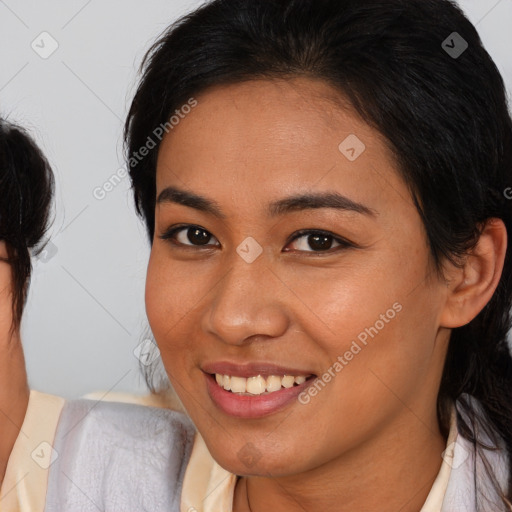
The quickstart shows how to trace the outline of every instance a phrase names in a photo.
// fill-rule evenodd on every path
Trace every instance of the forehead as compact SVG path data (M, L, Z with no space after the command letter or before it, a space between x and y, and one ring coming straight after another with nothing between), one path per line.
M196 98L197 106L186 115L182 115L178 125L172 127L169 133L164 139L161 149L163 153L166 148L183 149L197 146L199 136L202 147L210 142L213 147L217 146L216 141L223 140L223 153L231 147L238 152L249 152L254 145L264 143L268 152L274 146L281 146L297 144L305 150L309 146L308 142L319 144L327 131L336 131L336 137L340 136L344 129L367 133L367 137L377 135L358 117L353 109L340 93L322 81L303 78L292 79L258 80L213 87ZM235 146L244 140L244 148Z
M366 124L355 112L341 94L324 82L301 78L290 80L260 80L212 88L197 97L197 106L182 118L163 140L159 150L157 169L157 192L170 185L204 190L214 190L228 201L235 194L250 202L259 202L263 194L277 197L298 189L341 189L352 194L354 198L382 195L382 174L393 174L384 180L398 181L395 186L401 186L395 168L394 160L381 134Z

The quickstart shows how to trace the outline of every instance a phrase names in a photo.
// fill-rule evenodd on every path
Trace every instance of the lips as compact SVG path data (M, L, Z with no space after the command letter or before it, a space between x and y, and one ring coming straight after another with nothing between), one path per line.
M203 365L203 371L205 376L207 391L213 403L225 414L241 418L258 418L275 413L296 402L297 396L313 382L315 376L310 370L306 370L296 367L288 367L262 362L257 362L246 364L236 364L229 362L219 362ZM263 382L274 382L277 378L280 382L280 386L271 391L266 390L261 387ZM242 390L241 384L257 380L261 382L260 386L256 389L250 385ZM228 389L230 379L234 384L235 390ZM228 383L225 386L225 378L229 378Z

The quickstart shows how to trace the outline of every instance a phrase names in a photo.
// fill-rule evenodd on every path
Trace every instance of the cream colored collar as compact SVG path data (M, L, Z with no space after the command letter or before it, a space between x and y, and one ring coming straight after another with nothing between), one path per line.
M13 448L0 491L0 511L5 512L43 512L45 504L49 467L57 455L53 450L52 446L61 411L65 400L59 397L42 393L32 390L29 397L27 412L19 434Z

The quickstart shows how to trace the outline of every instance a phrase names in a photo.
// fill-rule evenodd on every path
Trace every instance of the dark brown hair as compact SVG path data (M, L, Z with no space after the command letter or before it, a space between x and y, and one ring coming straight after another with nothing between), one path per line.
M24 129L0 118L0 240L5 241L7 246L7 261L11 264L13 280L13 326L17 327L20 323L32 270L31 253L35 255L42 249L42 240L47 229L54 188L54 177L48 162L35 142Z

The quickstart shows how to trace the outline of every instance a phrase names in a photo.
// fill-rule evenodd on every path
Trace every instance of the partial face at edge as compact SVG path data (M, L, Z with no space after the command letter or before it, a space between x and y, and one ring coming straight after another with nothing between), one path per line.
M2 340L12 327L13 315L13 304L12 287L13 283L12 276L12 269L9 263L4 261L8 256L6 242L0 239L0 336Z
M433 415L446 344L439 343L439 318L447 292L443 284L431 279L427 245L422 223L382 137L349 110L325 98L336 93L325 84L304 79L289 81L257 81L213 89L196 98L199 104L162 140L157 167L157 197L169 186L205 197L220 209L224 218L165 199L157 204L155 212L156 230L147 274L146 303L148 317L171 382L216 460L233 473L286 475L310 470L335 459L381 435L412 411L427 422ZM217 363L269 363L321 378L328 373L315 394L309 381L308 392L265 414L247 418L225 410L210 396L215 385L207 370ZM269 215L269 204L292 195L338 193L365 208L292 208L278 215ZM242 453L254 450L256 462L249 468ZM251 262L242 256L259 248L263 251ZM169 237L170 228L183 227Z

